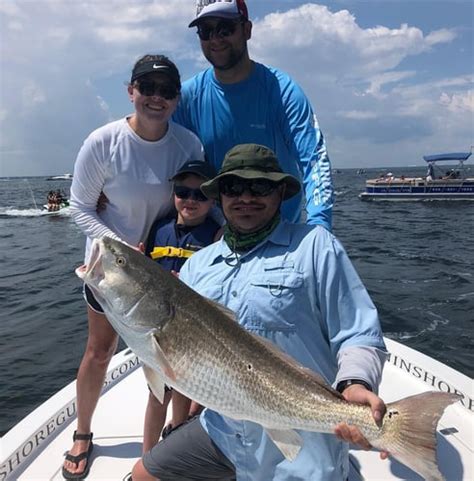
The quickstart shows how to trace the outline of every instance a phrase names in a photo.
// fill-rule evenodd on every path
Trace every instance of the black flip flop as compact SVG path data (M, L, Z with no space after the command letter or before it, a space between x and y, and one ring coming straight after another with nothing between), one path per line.
M89 473L90 468L90 464L89 459L93 449L93 442L92 444L93 433L87 434L78 434L75 430L73 436L73 441L80 440L86 440L90 441L89 445L88 450L81 453L75 456L70 454L66 454L65 459L74 463L77 467L80 461L86 459L86 463L83 472L73 473L69 471L63 466L62 471L63 477L67 480L80 480L85 478Z

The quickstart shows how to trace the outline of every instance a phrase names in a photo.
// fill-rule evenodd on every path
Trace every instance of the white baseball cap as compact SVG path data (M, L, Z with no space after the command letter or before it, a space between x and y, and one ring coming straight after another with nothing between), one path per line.
M228 19L243 17L248 21L248 10L244 0L196 0L196 18L187 27L193 27L197 25L202 18L211 17L230 18Z

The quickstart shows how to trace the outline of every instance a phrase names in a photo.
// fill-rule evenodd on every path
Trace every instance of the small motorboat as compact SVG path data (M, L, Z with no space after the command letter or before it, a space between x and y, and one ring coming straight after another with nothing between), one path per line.
M73 176L71 173L66 173L61 175L49 177L45 180L72 180Z
M69 201L65 200L58 205L53 206L56 208L51 208L51 206L47 204L44 204L43 207L42 211L42 215L48 215L61 214L66 212L64 211L69 211L70 207Z

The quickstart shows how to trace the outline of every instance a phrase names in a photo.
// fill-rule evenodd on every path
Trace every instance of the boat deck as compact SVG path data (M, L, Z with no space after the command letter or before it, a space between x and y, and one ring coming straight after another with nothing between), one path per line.
M441 470L449 481L474 480L473 458L473 381L465 376L434 360L392 341L386 340L391 356L385 367L380 395L387 402L428 390L438 390L463 393L463 401L447 408L438 426L439 462ZM94 441L95 446L92 456L92 465L88 480L117 481L125 479L135 462L140 457L144 415L148 393L146 382L135 356L129 351L123 351L114 357L106 380L108 388L100 399L93 421ZM61 469L64 455L71 445L72 436L75 426L75 384L71 383L18 424L0 440L0 480L26 480L31 481L62 480ZM381 461L378 453L352 450L350 481L417 480L421 478L394 460Z

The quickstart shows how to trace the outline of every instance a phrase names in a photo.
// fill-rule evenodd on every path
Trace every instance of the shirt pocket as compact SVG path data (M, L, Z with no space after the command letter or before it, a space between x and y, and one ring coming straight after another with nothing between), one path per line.
M304 296L304 278L302 274L294 271L290 271L286 269L274 269L264 271L263 273L250 279L248 296L249 302L249 311L250 315L245 327L248 329L259 331L295 331L298 314L298 309L303 306Z

